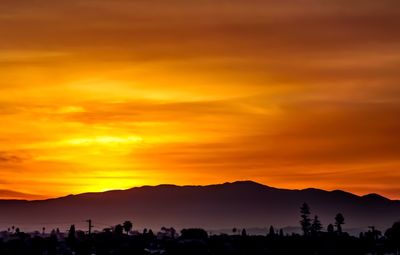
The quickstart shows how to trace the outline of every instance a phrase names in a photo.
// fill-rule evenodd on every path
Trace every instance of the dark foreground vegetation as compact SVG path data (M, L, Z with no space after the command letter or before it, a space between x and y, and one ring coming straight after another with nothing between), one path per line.
M112 228L108 228L96 233L77 231L73 224L67 233L62 233L57 229L46 235L45 231L28 234L22 232L17 228L12 228L1 233L0 250L0 255L59 255L104 255L112 254L119 255L149 254L180 255L201 255L211 254L215 255L258 254L296 255L331 254L345 255L372 254L400 254L400 222L394 223L392 227L383 233L371 226L367 232L360 233L358 237L351 236L344 232L342 227L345 223L344 215L338 213L334 220L334 224L329 224L325 230L317 216L311 217L310 209L307 204L303 204L300 211L301 215L300 222L303 234L286 234L281 230L276 230L273 226L269 227L269 232L264 235L251 236L247 234L245 229L240 230L233 228L231 234L209 235L204 229L183 229L179 234L172 228L163 228L156 234L151 230L146 229L140 232L132 231L133 226L131 222L127 221Z

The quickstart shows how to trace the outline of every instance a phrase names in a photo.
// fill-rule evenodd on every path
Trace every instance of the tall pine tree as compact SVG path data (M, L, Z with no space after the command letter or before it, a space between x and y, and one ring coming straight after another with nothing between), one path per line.
M317 215L315 215L313 221L312 220L311 231L314 235L315 234L319 233L322 229L323 228L321 223Z
M310 213L310 208L307 203L303 203L303 204L300 208L300 214L301 218L300 222L302 229L304 235L306 236L310 234L311 228L311 221L310 217L311 211Z

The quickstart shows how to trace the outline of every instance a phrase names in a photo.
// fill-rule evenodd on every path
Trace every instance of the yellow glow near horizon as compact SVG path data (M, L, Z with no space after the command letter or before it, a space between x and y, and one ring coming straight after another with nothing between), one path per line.
M99 137L87 138L77 138L71 139L64 141L61 142L69 145L84 146L102 145L109 146L118 146L126 144L138 143L143 142L143 138L135 136L122 137L104 136L97 136Z
M394 198L400 198L399 123L400 102L398 66L400 55L396 22L400 16L393 1L332 1L321 4L319 0L311 0L307 5L294 1L217 1L213 0L195 1L84 1L77 3L65 0L49 1L39 4L28 1L5 0L0 13L0 198L25 198L32 199L84 192L126 188L165 183L182 184L206 184L247 179L285 188L307 188L343 189L360 194L375 192Z

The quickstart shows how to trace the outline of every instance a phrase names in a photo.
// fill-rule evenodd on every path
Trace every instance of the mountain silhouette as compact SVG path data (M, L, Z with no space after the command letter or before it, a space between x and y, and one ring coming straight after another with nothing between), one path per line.
M299 208L304 201L310 205L312 214L317 214L325 227L329 224L334 222L335 215L340 212L346 217L344 228L366 228L371 225L381 229L386 229L394 222L400 220L400 201L388 199L376 194L361 196L338 190L332 191L327 191L316 189L292 190L275 188L249 181L238 182L204 186L180 186L170 185L146 186L124 190L117 190L98 193L86 193L53 199L32 201L12 200L0 200L0 227L5 228L12 226L18 226L25 230L37 230L43 227L50 228L58 227L67 229L71 224L75 224L79 227L85 228L85 220L92 219L95 229L102 229L125 220L132 220L134 229L149 227L157 230L162 226L172 226L176 228L193 227L200 227L208 229L232 229L232 227L262 227L273 225L278 227L299 226Z

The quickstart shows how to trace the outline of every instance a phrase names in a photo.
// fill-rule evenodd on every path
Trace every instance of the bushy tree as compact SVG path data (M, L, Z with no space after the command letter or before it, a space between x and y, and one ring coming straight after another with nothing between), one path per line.
M149 228L148 232L148 236L152 238L155 236L151 228L150 230Z
M400 254L400 220L399 222L395 222L392 226L392 227L387 230L386 229L385 235L393 249L395 250L396 254Z
M392 239L398 241L400 244L400 220L399 222L395 222L392 226L392 227L386 230L385 235L388 239Z
M208 238L208 234L204 229L196 228L191 228L189 229L182 229L181 232L181 237L184 239L190 239L207 240Z
M331 224L329 224L327 228L327 232L329 233L333 233L334 231L334 226Z
M120 224L119 224L115 226L114 229L114 233L118 235L122 235L123 233L123 226Z

